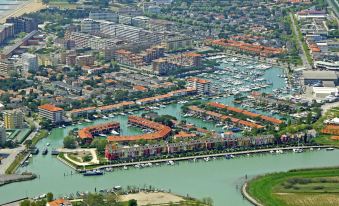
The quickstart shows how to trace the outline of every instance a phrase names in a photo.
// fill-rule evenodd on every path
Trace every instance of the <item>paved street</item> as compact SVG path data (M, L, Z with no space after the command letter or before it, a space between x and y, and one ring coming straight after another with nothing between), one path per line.
M303 47L302 43L300 39L301 39L301 37L298 32L297 25L296 27L296 22L294 21L293 14L291 13L289 13L292 24L292 27L293 31L296 35L298 43L298 47L301 49L302 53L301 55L300 53L300 56L302 60L303 64L306 69L312 69L312 68L308 61L306 56L306 52Z

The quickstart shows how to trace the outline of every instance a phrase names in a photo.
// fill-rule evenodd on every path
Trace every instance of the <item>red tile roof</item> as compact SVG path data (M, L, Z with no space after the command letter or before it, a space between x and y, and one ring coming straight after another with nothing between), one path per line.
M37 108L44 110L51 111L49 112L54 112L63 111L63 109L55 106L56 105L50 104L45 104L40 106Z

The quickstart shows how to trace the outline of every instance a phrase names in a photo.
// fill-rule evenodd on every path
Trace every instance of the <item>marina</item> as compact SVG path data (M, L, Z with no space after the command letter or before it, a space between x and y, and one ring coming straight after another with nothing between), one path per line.
M123 186L132 185L142 186L148 184L183 195L188 194L196 198L211 197L216 205L221 206L226 199L234 205L251 205L248 201L243 199L238 189L245 180L245 175L249 177L267 172L282 171L295 168L306 167L331 166L339 163L335 157L338 151L314 150L306 149L302 152L294 152L289 147L290 152L283 152L283 148L279 149L267 149L263 153L253 154L249 151L241 154L228 153L217 155L213 154L205 156L181 158L188 161L180 161L180 159L169 159L157 162L143 162L119 165L121 169L116 169L110 166L103 166L100 171L92 171L85 173L78 173L55 157L55 149L51 150L53 155L38 155L31 158L24 166L19 168L18 172L31 171L39 176L36 180L7 185L0 188L1 203L28 196L32 197L37 196L46 191L51 191L57 196L63 197L76 191L94 191L94 188L108 188L112 185L119 185ZM114 135L137 135L150 132L136 127L128 127L128 114L141 115L145 110L139 111L128 111L106 114L102 118L98 116L95 120L86 119L82 122L68 126L63 126L52 130L47 138L40 141L37 146L43 153L47 144L52 148L60 148L63 144L63 138L73 129L81 129L86 127L115 121L120 123L120 131L114 130L110 132ZM181 100L177 103L164 103L147 107L147 111L154 110L160 115L168 114L201 128L205 128L210 131L223 132L227 129L220 125L183 113L181 107L189 100ZM257 91L271 92L275 89L285 87L284 71L279 67L266 68L262 65L263 69L258 69L258 79L263 78L255 84L267 84L267 87L260 87ZM220 76L220 80L213 80L213 82L225 81L221 78L231 78L228 84L233 86L221 91L218 95L213 98L204 97L202 101L214 101L233 106L236 94L231 91L241 85L233 85L233 73L225 70L220 74L213 74L211 79ZM255 80L250 77L248 81L242 82L242 86L250 88ZM270 115L259 109L251 108L250 110L266 115ZM234 66L238 72L246 65L235 65ZM243 74L238 79L253 75L251 73ZM222 66L233 67L233 61ZM189 188L194 183L197 187ZM236 105L239 106L243 109L243 105ZM66 181L68 186L64 187Z

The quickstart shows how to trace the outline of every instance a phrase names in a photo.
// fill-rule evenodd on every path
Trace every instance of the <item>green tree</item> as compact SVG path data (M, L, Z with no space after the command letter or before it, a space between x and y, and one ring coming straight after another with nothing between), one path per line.
M84 204L90 206L102 206L106 205L103 199L103 195L90 193L91 194L86 195L83 199Z
M53 201L53 195L50 191L49 194L48 192L46 196L47 202L49 202Z
M74 136L71 136L69 135L65 137L63 141L64 147L67 148L72 149L76 148L76 140Z
M107 140L105 139L97 138L93 140L91 144L91 147L95 147L99 153L103 153L105 150L107 144Z
M128 206L137 206L137 200L133 199L132 199L128 201Z
M30 200L25 200L21 202L20 205L21 206L30 206L31 204Z

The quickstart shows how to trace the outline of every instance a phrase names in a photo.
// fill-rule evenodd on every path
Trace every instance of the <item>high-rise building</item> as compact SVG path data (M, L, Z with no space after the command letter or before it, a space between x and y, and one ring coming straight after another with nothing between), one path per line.
M38 30L38 24L36 20L32 18L24 17L11 17L6 19L6 23L12 23L14 26L14 33L17 34L21 32L25 32L27 33L31 32L35 30Z
M191 78L187 79L188 82L190 87L195 88L197 90L198 94L210 94L211 92L211 82L208 80L197 78Z
M3 76L10 76L11 74L16 72L14 66L13 62L6 60L0 60L0 75Z
M9 111L4 111L4 118L5 128L8 129L18 129L23 128L24 124L24 115L22 111L18 110L7 110Z
M36 55L28 53L24 53L23 55L22 53L22 62L23 70L28 71L30 70L35 71L37 70L39 65L38 64L38 59Z
M0 25L0 44L4 43L7 39L14 36L14 25L10 23L5 23L7 24Z
M52 123L58 123L63 121L63 116L64 110L61 108L54 106L56 105L49 104L45 104L38 107L40 116L45 118L51 120Z
M8 110L10 111L6 111L3 113L4 117L4 125L6 129L18 129L23 128L24 124L24 115L22 111L18 110Z
M3 146L6 142L7 138L6 137L6 130L2 127L0 127L0 145Z

